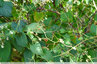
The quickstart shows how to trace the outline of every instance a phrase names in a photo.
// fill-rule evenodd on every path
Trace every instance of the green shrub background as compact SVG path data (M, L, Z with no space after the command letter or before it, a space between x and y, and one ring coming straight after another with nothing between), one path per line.
M97 0L10 0L6 1L0 0L0 62L96 62L97 60L97 5Z

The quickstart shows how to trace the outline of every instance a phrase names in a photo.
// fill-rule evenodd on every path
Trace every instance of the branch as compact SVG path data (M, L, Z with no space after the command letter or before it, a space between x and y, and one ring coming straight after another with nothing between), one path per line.
M89 19L89 23L87 27L86 28L85 34L86 32L87 34L90 30L91 24L92 26L93 19L95 15L97 12L96 10Z
M93 0L93 3L96 10L97 10L97 7L95 1Z
M57 11L47 10L48 11L55 13L59 15L61 14Z
M52 12L57 14L59 15L61 14L57 11L55 11L48 9L43 8L41 7L36 8L39 10L43 10Z

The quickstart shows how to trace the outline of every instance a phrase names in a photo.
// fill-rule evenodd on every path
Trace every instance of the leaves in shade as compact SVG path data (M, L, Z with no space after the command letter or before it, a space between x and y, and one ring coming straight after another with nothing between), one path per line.
M23 20L20 20L18 23L18 24L14 22L12 22L12 26L11 24L12 29L18 32L23 32L24 28L26 24Z
M94 17L94 19L97 23L97 12Z
M52 25L51 24L51 22L52 18L50 17L44 20L45 27L46 26Z
M96 35L97 29L96 31L97 27L97 26L93 24L92 23L90 30L91 33Z
M26 47L28 42L27 38L25 34L26 33L21 32L23 33L16 34L16 38L15 36L16 40L16 41L19 46Z
M72 21L73 19L73 15L72 11L69 10L66 14L69 21Z
M53 60L53 58L52 54L49 50L45 49L43 49L43 52L44 54L40 56L47 61L49 61Z
M88 49L88 53L91 57L93 62L97 62L97 51L95 50L90 49L89 51Z
M24 58L25 62L32 62L34 60L32 58L33 54L30 50L26 49L24 52Z
M59 44L53 48L53 52L56 53L60 53L61 52L61 48Z
M4 1L2 0L0 0L0 7L3 6Z
M60 33L65 33L65 29L61 28L60 31Z
M61 15L60 20L64 22L73 20L73 16L72 11L67 11L69 12L61 12Z
M12 10L13 4L10 2L2 2L2 0L1 1L0 6L1 4L0 11L0 16L3 16L8 17L12 16Z
M66 22L68 20L66 14L67 13L61 12L61 16L60 20Z
M14 47L18 52L22 52L24 48L24 47L21 46L17 44L16 39L11 39L12 44Z
M57 31L61 28L57 25L54 25L51 27L51 31Z
M11 47L10 42L6 41L4 44L4 48L1 48L1 45L0 48L0 62L4 62L8 61L11 53Z
M61 0L55 0L55 4L57 8L61 2Z

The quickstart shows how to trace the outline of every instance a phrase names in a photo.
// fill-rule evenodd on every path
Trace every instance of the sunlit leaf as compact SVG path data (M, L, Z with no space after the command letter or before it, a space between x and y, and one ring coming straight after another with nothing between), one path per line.
M26 26L27 31L31 31L37 33L43 33L43 29L44 30L42 25L41 25L38 23L33 23Z
M39 21L41 21L44 17L44 13L42 12L34 12L34 20L38 22Z
M40 43L36 42L35 44L30 45L30 49L34 54L38 54L39 55L43 54L43 51L41 46Z

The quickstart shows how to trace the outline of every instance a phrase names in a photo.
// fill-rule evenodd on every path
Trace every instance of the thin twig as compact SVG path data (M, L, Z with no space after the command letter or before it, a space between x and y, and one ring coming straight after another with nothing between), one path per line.
M59 15L61 14L57 11L54 11L49 9L41 8L43 7L39 7L36 9L43 10L55 13Z
M77 47L81 44L88 40L92 39L97 38L97 36L93 36L95 37L92 37L88 39L84 40L78 44L74 46L76 48ZM53 57L63 56L62 55L66 54L72 50L73 48L72 46L72 48L65 52L59 55Z

